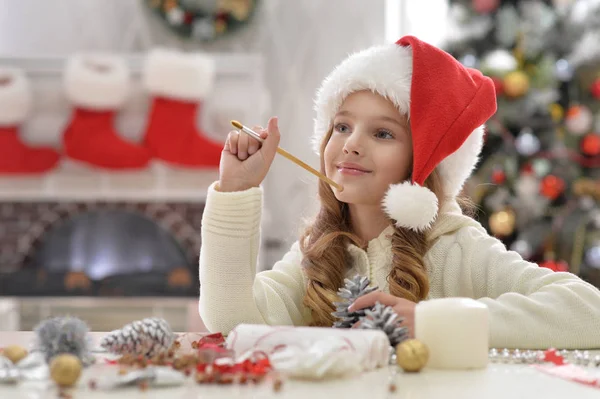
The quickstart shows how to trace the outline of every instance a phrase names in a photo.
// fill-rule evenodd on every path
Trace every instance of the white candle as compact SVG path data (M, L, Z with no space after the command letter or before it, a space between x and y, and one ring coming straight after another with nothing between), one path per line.
M439 369L477 369L486 367L488 363L489 327L489 311L486 305L475 300L467 298L444 298L425 301L418 303L415 310L415 338L419 340L428 346L430 355L427 367Z

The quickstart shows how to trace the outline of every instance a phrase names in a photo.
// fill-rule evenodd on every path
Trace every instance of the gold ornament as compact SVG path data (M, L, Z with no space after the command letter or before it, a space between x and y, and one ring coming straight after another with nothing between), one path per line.
M598 200L600 200L600 182L594 180L594 179L585 178L581 178L576 180L573 184L573 191L576 196L589 196Z
M69 387L74 385L79 379L82 369L82 364L78 357L70 354L62 354L53 358L50 364L50 374L52 379L61 387Z
M20 346L16 345L6 347L1 354L10 360L15 364L24 358L28 355L28 351L24 348Z
M512 97L520 97L527 93L529 89L529 77L522 71L518 70L509 73L505 76L503 82L504 92L507 96Z
M169 11L177 6L177 0L166 0L163 6L163 8L165 12L169 12Z
M559 104L555 103L549 105L549 110L551 117L554 122L559 122L563 119L564 115L564 111L563 107Z
M490 228L493 234L497 236L505 237L510 235L514 232L516 217L514 211L509 209L501 211L495 212L490 216L489 221Z
M406 372L418 372L426 365L429 358L429 351L427 346L422 342L415 339L411 339L401 342L396 348L396 360L398 365Z
M251 0L217 0L217 9L220 11L228 12L232 14L237 21L243 21L247 19L250 13L251 7Z

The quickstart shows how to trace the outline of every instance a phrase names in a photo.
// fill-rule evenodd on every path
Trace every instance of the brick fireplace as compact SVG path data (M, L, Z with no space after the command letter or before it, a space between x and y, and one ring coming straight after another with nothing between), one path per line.
M3 295L24 296L61 296L72 295L105 296L198 296L198 258L200 246L200 226L204 204L189 202L78 201L74 202L34 201L28 202L0 202L0 291ZM106 242L100 242L107 234L113 237ZM113 245L119 241L124 245ZM136 249L137 255L130 253Z

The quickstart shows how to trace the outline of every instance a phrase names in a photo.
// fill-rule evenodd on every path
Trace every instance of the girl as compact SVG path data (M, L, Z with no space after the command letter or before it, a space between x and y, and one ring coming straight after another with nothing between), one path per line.
M377 301L393 307L413 333L415 303L425 299L445 297L471 297L488 305L491 318L490 346L520 348L579 348L600 347L600 291L571 274L554 272L523 260L516 252L507 251L503 243L488 235L481 225L462 213L456 198L477 161L484 133L482 124L496 111L495 91L492 81L477 71L465 68L448 54L409 35L394 44L374 47L350 56L325 79L316 97L316 117L314 139L320 156L322 172L344 187L338 191L319 181L320 211L312 224L273 269L256 274L262 194L260 186L275 156L280 137L276 118L270 119L266 130L261 130L263 145L243 133L231 132L223 149L220 166L220 180L209 188L202 227L200 314L209 330L227 333L239 323L331 326L337 291L346 276L367 275L380 290L360 298L352 305L356 309L372 306Z

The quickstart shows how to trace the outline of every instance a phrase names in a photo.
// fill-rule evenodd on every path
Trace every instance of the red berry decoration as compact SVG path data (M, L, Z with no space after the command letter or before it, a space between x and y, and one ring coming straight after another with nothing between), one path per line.
M546 362L550 362L557 366L564 365L565 363L563 356L559 355L556 349L552 348L547 350L544 353L544 361Z
M563 192L565 188L565 184L563 180L556 176L552 175L548 175L543 178L540 184L540 193L546 197L552 200L556 200Z

